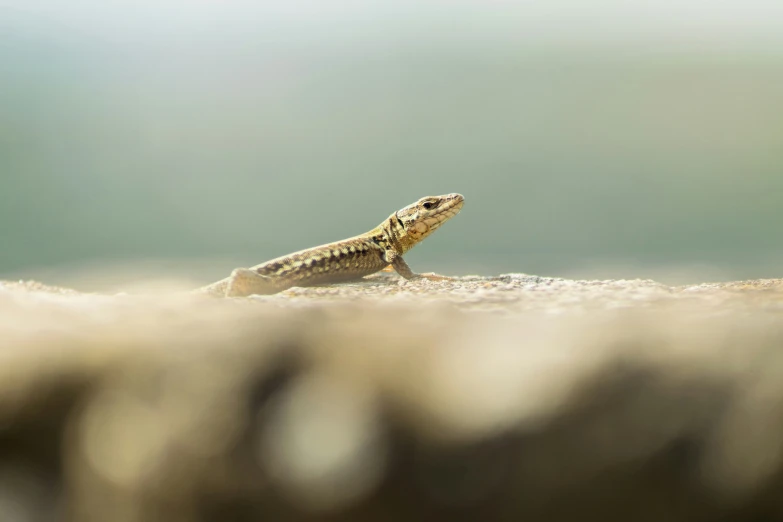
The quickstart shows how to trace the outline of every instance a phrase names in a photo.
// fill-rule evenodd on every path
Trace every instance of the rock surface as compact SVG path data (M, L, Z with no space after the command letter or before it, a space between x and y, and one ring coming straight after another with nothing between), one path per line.
M516 274L406 283L385 273L360 284L290 290L277 295L225 300L183 294L133 295L86 294L33 282L0 282L0 521L41 521L384 520L783 520L783 279L670 287L651 281L577 281Z

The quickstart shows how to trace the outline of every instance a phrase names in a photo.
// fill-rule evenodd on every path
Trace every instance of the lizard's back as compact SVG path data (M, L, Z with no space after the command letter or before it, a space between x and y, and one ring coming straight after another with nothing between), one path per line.
M357 236L356 237L303 250L273 259L252 267L260 275L274 278L277 284L285 288L293 286L308 286L355 280L384 269L388 264L383 258L383 249L367 237Z

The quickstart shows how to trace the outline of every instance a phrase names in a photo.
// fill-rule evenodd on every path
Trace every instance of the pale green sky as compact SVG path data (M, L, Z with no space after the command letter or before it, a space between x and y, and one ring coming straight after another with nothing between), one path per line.
M174 39L205 32L245 33L249 32L292 33L306 39L319 40L319 34L341 35L345 42L357 41L400 44L400 23L410 39L423 38L465 45L518 43L560 45L592 43L597 44L654 44L669 47L752 47L764 49L783 46L783 2L776 0L591 0L510 1L498 0L421 0L353 1L289 0L285 1L217 0L126 0L122 1L78 0L0 0L0 18L11 20L20 15L40 17L72 29L99 34L107 39L121 41L140 37Z
M425 195L458 192L467 196L463 213L409 257L416 270L461 273L523 272L550 275L644 277L696 268L696 278L779 277L783 259L780 229L783 186L783 1L542 1L532 2L436 0L363 2L188 0L78 1L0 0L0 277L28 277L51 269L45 280L58 283L69 268L172 259L182 273L187 261L204 262L204 279L225 275L226 270L365 231L397 209Z

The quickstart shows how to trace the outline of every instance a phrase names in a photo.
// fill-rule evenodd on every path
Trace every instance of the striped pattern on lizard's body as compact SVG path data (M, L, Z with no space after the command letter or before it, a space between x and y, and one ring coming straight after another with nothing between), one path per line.
M384 269L390 265L404 278L433 277L429 274L415 274L404 261L402 256L461 210L465 199L459 193L446 195L426 197L394 213L371 231L351 238L307 249L273 259L248 269L242 268L235 269L229 277L197 290L197 292L229 297L276 293L295 286L310 286L356 280Z

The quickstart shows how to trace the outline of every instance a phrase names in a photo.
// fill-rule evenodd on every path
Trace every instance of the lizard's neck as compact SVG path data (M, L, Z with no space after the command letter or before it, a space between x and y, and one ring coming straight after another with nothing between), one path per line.
M418 240L412 237L405 229L395 213L390 216L378 227L384 236L385 241L395 250L397 254L401 255L405 253L418 243Z

